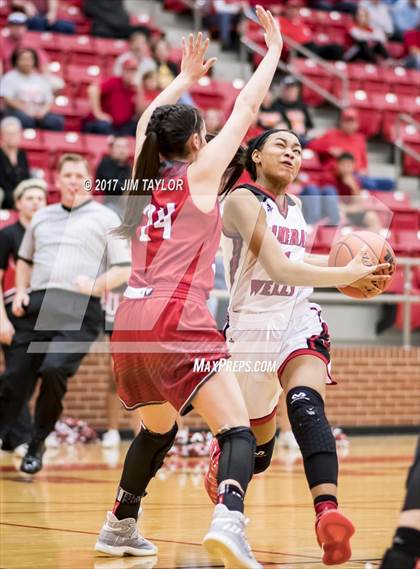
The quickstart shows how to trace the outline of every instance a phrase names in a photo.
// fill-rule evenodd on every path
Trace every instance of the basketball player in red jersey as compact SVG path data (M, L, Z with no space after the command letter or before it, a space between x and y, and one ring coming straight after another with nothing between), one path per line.
M252 554L244 533L243 502L248 483L252 476L255 439L250 428L248 413L235 376L218 367L219 362L228 356L226 344L207 308L206 300L214 282L213 264L221 233L221 222L217 198L222 176L253 121L273 78L280 56L283 44L278 25L270 13L257 6L257 16L264 30L268 50L260 65L237 98L232 113L219 134L207 145L204 121L198 109L174 103L188 88L208 71L215 59L203 62L209 41L202 42L202 35L183 43L183 57L180 74L151 104L139 120L133 182L119 235L132 238L132 271L125 297L117 312L112 341L115 370L119 396L128 409L139 408L142 416L142 428L128 450L113 512L109 512L95 547L97 551L113 555L155 555L157 548L138 534L136 523L142 498L151 479L160 467L175 438L178 413L185 414L193 408L202 416L219 441L220 448L218 504L215 509L210 530L203 540L206 548L227 567L256 569L261 567ZM195 357L206 358L212 371L195 371L194 364Z
M331 383L328 327L322 318L320 307L308 300L313 287L339 286L343 283L358 287L375 287L374 280L388 280L388 276L370 275L374 271L388 268L389 264L367 267L363 263L364 250L345 267L335 268L327 267L327 256L307 255L305 251L306 227L299 198L287 194L287 187L296 177L300 169L302 149L297 135L288 130L272 129L251 140L243 160L254 183L241 185L228 193L224 203L222 244L224 253L225 271L229 281L230 299L226 337L232 356L240 361L246 358L250 364L267 360L274 361L273 371L245 372L236 374L246 403L257 444L254 462L254 473L261 473L269 467L274 447L276 427L276 409L282 388L285 392L289 419L303 456L306 477L314 500L317 539L324 551L323 562L328 565L342 564L351 558L350 540L354 531L352 523L337 510L337 488L338 466L335 441L324 411L325 384ZM212 499L216 499L219 448L216 439L211 448L211 462L205 485Z

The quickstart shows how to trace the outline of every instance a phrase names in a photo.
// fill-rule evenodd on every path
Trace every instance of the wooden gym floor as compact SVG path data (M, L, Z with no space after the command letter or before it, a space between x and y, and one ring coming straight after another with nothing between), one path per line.
M150 560L128 557L122 559L96 556L93 546L106 510L112 506L126 444L118 451L104 451L99 444L60 448L47 451L45 469L32 479L23 478L15 468L20 464L8 453L0 452L0 569L138 569L153 568L205 569L213 567L200 543L209 523L212 510L202 485L202 470L206 462L199 459L171 459L150 486L149 496L144 499L145 517L141 524L144 535L155 542L159 549L158 557ZM382 437L351 437L348 455L341 458L340 500L342 510L352 518L358 530L353 540L353 560L341 567L348 569L372 569L378 567L379 558L390 541L403 497L406 474L414 451L416 437L412 436ZM248 529L248 535L256 556L268 569L319 569L324 566L315 540L313 526L314 516L300 461L293 455L278 448L275 462L269 471L253 480L248 494L246 511L251 520Z

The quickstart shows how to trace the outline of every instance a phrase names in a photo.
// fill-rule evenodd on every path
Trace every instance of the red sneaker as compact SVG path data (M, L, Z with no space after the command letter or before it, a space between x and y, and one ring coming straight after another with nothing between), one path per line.
M204 485L207 492L211 500L215 504L217 504L218 494L218 486L217 477L219 461L221 450L219 446L216 438L213 438L209 450L209 455L210 459L208 469L205 475L204 480Z
M326 565L338 565L347 562L351 557L350 537L355 533L355 529L351 521L342 514L336 509L325 509L317 518L315 527L318 543L322 548L324 553L322 562Z

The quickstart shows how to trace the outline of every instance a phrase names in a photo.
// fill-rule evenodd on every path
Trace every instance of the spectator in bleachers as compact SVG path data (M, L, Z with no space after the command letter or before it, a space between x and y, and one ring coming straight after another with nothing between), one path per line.
M215 135L221 130L224 124L224 117L223 113L220 109L212 108L204 110L203 114L207 132Z
M368 11L363 7L359 5L354 22L349 32L350 36L355 44L346 51L344 58L345 60L350 62L361 60L377 64L389 58L389 54L385 46L387 38L382 28L375 27L370 23Z
M157 66L150 53L150 49L146 34L139 32L135 32L130 36L129 45L129 50L123 53L116 59L113 70L113 74L116 76L121 76L123 71L123 65L126 60L134 58L137 61L139 78L141 79L145 73L156 70Z
M137 81L137 76L138 64L136 59L132 58L124 60L122 75L121 77L114 76L104 80L101 84L91 84L88 89L88 95L92 113L87 119L84 130L91 133L102 134L135 135L137 118L137 108L139 96L139 89Z
M403 40L404 33L413 30L420 25L420 8L418 0L398 0L396 4L392 7L392 13L395 29L395 39Z
M392 37L394 30L394 26L389 7L380 0L363 0L360 4L368 13L369 23L372 28L382 30L386 37Z
M92 19L92 36L120 39L127 39L135 31L143 32L147 34L149 30L145 27L140 25L132 26L130 23L130 17L123 4L123 0L83 0L83 9L86 16Z
M12 54L19 48L32 48L37 52L40 68L46 72L49 60L45 51L39 47L35 39L27 34L27 26L28 18L23 12L12 12L8 17L6 30L8 35L0 35L0 73L9 71L12 67Z
M302 209L305 220L308 224L313 225L321 221L326 225L338 225L340 221L339 199L334 185L330 184L322 184L310 183L303 185L299 195L302 201Z
M233 35L234 27L238 24L242 11L242 9L245 3L240 1L224 0L214 0L213 5L216 15L216 21L219 32L219 36L221 43L221 47L223 51L232 49L233 45Z
M6 117L0 123L0 195L0 208L7 209L13 209L14 205L13 191L20 182L30 177L29 166L26 154L24 150L19 148L21 140L21 133L22 129L20 121L14 117Z
M355 169L355 159L352 153L344 152L337 160L334 170L325 176L325 182L333 184L342 198L340 208L345 217L345 221L350 224L366 228L377 233L382 227L377 212L366 209L366 205L361 198L361 185Z
M141 114L156 96L161 92L158 75L156 71L149 71L143 75L141 86L139 94L139 110Z
M404 34L404 44L407 55L405 62L405 67L411 69L420 70L420 23L417 27L417 29L408 31Z
M0 81L0 96L4 98L5 104L5 115L14 116L20 120L24 128L40 128L57 131L64 130L64 117L50 112L54 99L51 85L46 76L38 71L39 63L37 54L32 48L19 48L12 54L12 61L13 69L5 74Z
M280 110L287 123L288 128L294 131L299 137L303 145L306 145L308 133L314 126L312 120L308 107L301 97L300 82L292 76L286 76L282 82L280 96L278 100Z
M288 128L287 123L282 113L281 105L280 104L274 88L272 87L267 93L260 107L258 115L258 125L264 129L279 128Z
M30 30L39 31L49 31L68 34L75 34L75 25L73 21L58 19L57 17L57 13L59 2L58 0L13 0L13 6L24 11L28 18L28 26Z
M159 86L161 90L165 89L174 78L178 75L179 71L177 64L170 60L170 45L165 39L161 38L153 45L152 51L155 63L156 63L158 76ZM178 101L178 103L194 106L194 102L190 94L186 91Z
M284 14L279 18L282 34L290 38L308 49L323 59L336 61L343 59L344 51L342 46L333 42L323 45L316 43L313 32L310 28L304 21L300 15L300 9L303 5L303 0L291 0L284 6Z
M163 38L161 38L153 45L152 50L153 55L157 68L159 84L161 89L165 89L177 75L179 71L177 64L170 60L170 47L167 41Z
M323 165L325 171L332 171L335 169L336 161L343 153L349 153L353 155L355 162L355 171L358 175L361 186L366 189L388 191L394 189L396 183L392 180L387 178L375 178L366 175L368 163L366 137L362 133L358 132L359 126L359 116L357 110L352 108L347 108L341 114L338 127L329 130L320 137L312 140L308 143L308 148L317 152Z
M123 137L114 137L110 143L110 150L108 155L103 156L96 170L96 179L110 181L111 185L106 187L104 205L111 206L113 209L118 210L119 201L116 197L123 195L124 181L130 179L132 166L129 157L129 147L127 139ZM114 182L117 179L117 183Z

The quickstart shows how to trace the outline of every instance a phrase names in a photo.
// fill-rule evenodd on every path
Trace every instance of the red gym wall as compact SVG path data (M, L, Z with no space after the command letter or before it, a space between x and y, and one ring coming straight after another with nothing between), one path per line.
M330 422L336 426L366 427L371 426L403 426L420 424L420 348L413 348L407 351L399 347L377 347L342 347L333 349L333 373L339 385L327 388L327 409ZM70 380L68 393L65 402L65 415L86 420L92 426L99 429L106 429L106 403L107 385L111 380L110 375L109 356L102 354L89 354L85 359L76 376ZM201 420L194 414L190 414L185 420L185 424L194 428L201 427ZM128 413L125 412L120 428L129 428Z

